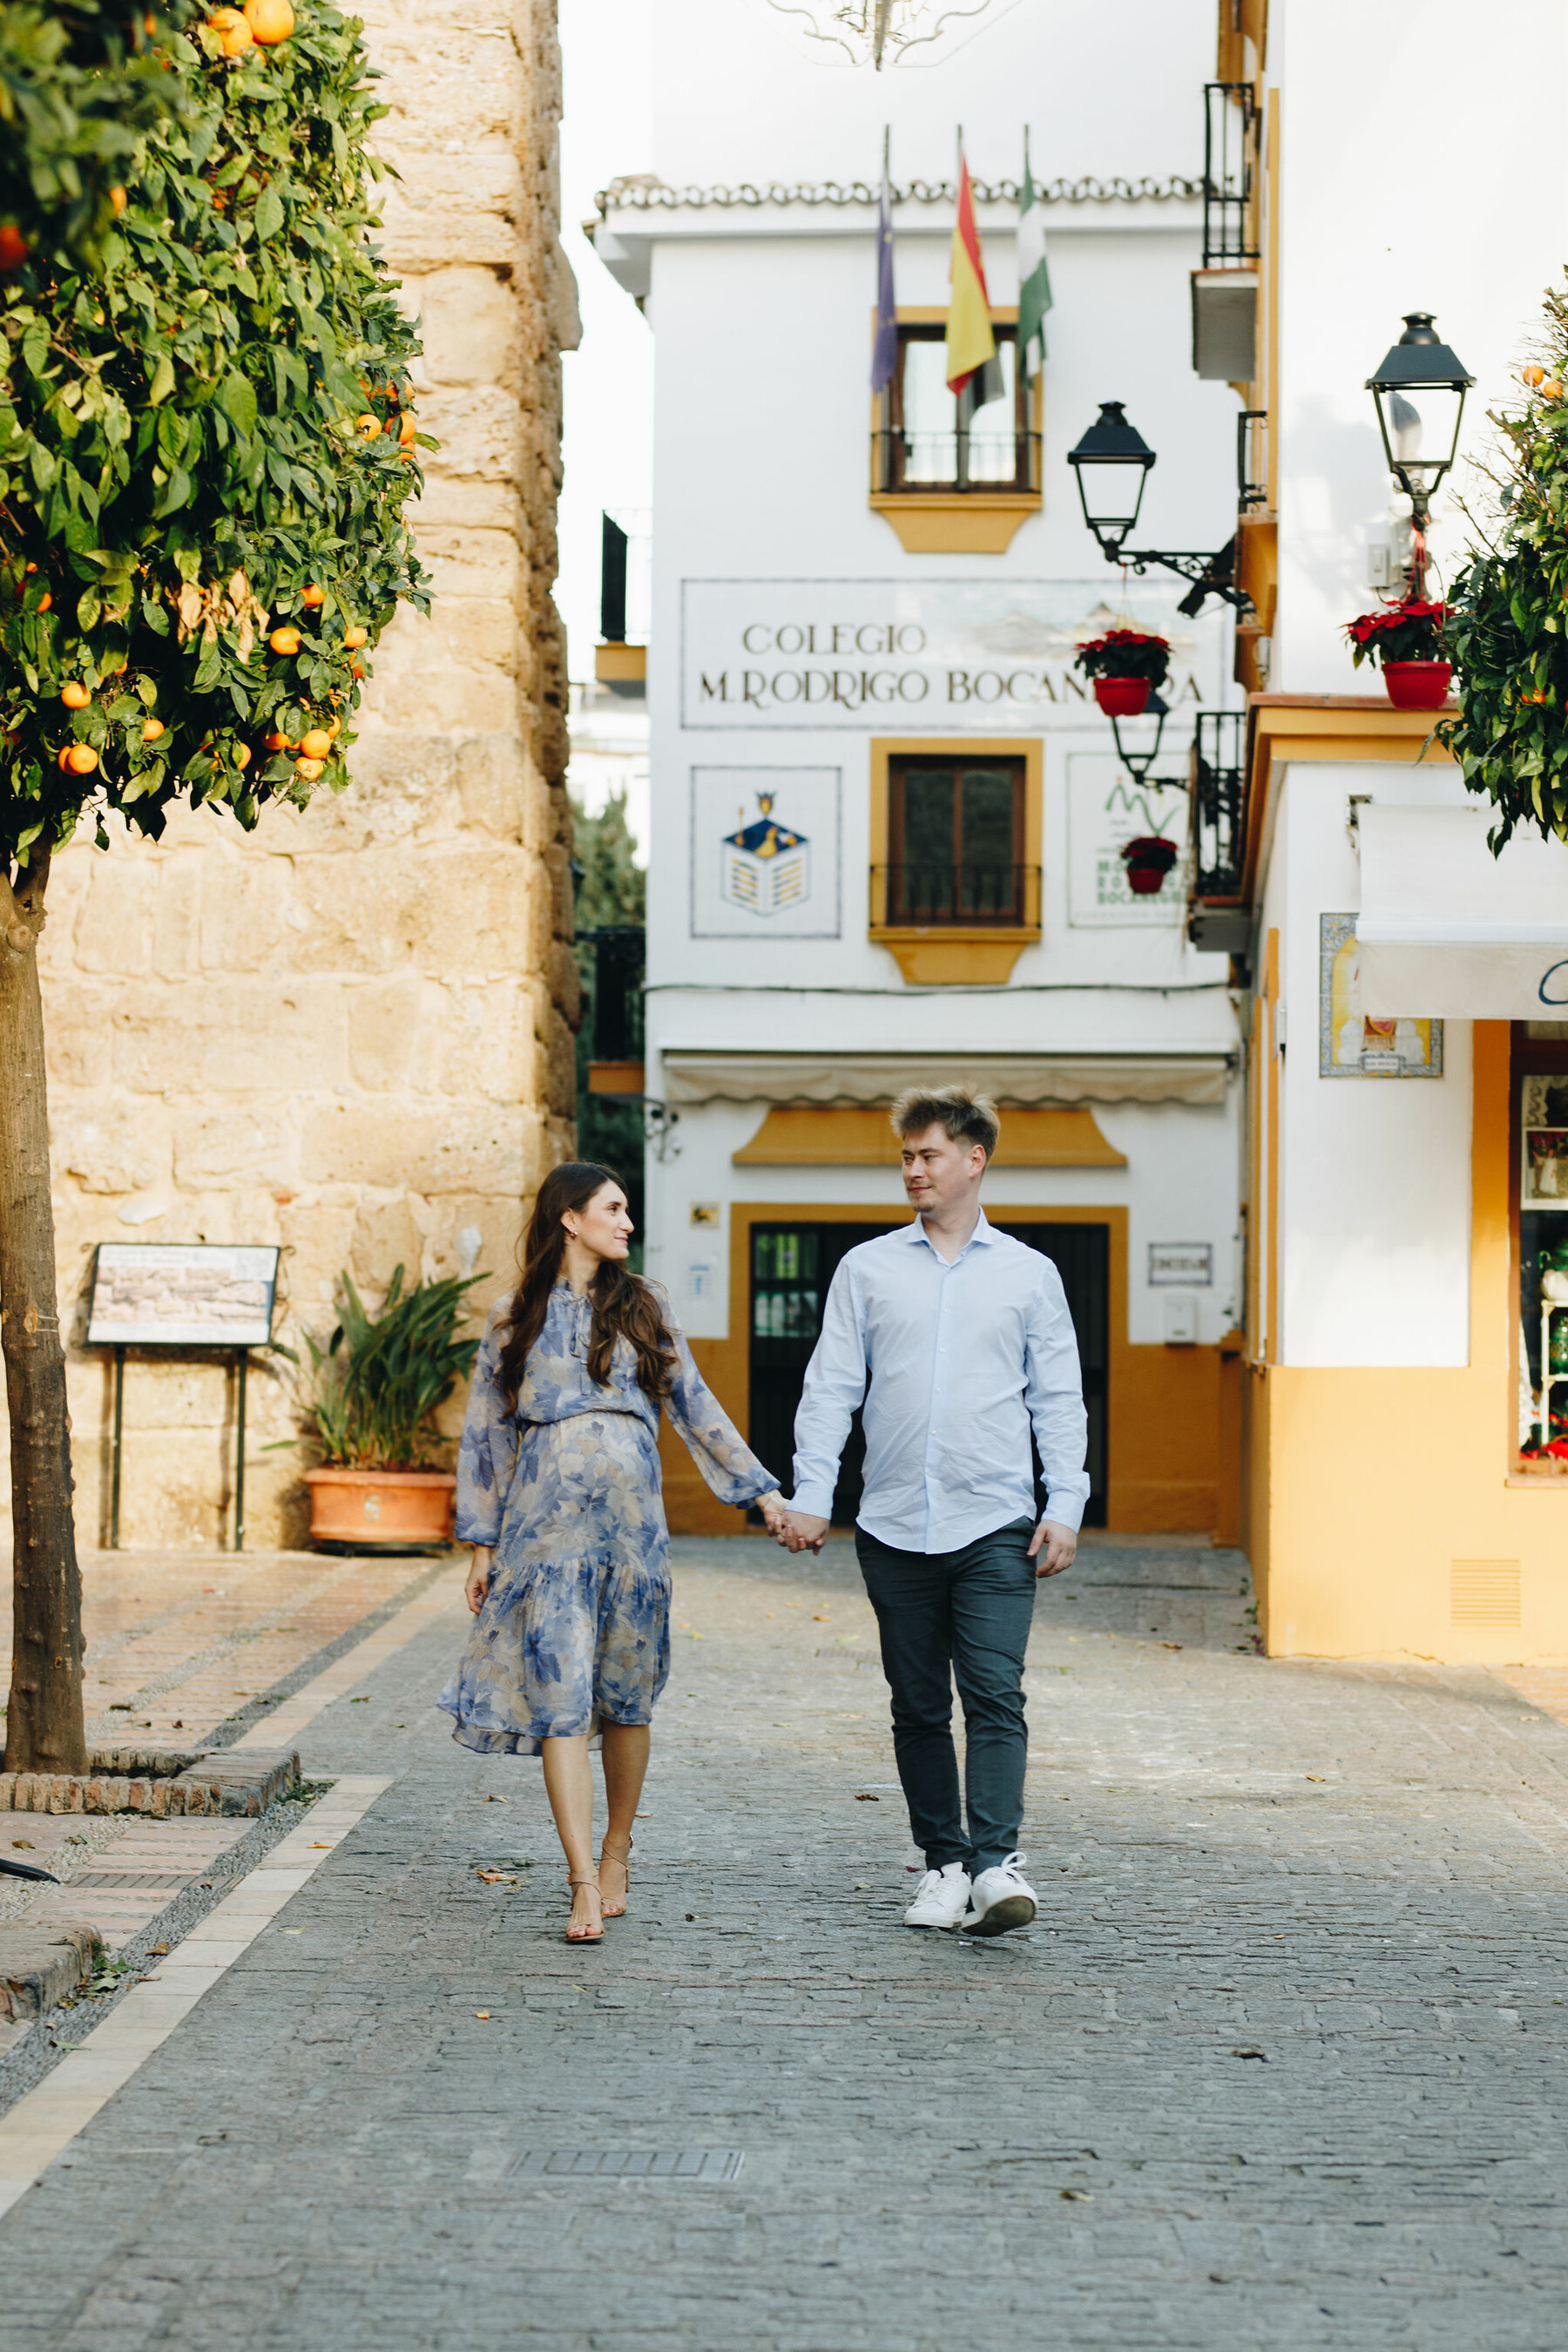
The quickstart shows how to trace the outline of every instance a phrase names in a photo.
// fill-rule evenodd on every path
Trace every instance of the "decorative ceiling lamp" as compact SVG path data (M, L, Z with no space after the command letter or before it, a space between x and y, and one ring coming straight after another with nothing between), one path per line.
M795 27L810 54L827 64L860 66L869 63L879 72L885 65L935 64L970 36L965 25L975 17L1002 15L1017 0L766 0L774 13L795 21Z

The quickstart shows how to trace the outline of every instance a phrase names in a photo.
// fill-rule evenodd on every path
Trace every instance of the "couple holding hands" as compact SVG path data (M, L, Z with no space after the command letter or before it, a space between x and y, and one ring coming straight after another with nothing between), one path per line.
M660 1289L628 1270L630 1222L623 1186L602 1166L570 1162L545 1178L525 1235L520 1289L491 1309L475 1370L458 1456L457 1537L474 1548L465 1590L476 1625L442 1699L460 1743L479 1752L539 1755L573 1889L567 1940L590 1944L627 1907L632 1828L648 1761L651 1711L668 1675L670 1583L656 1438L665 1410L721 1501L759 1508L771 1533L793 1552L821 1549L852 1413L864 1403L866 1482L854 1537L889 1683L896 1765L925 1868L905 1924L993 1936L1027 1924L1037 1907L1018 1852L1026 1750L1022 1674L1037 1580L1070 1567L1088 1493L1086 1421L1075 1332L1056 1266L986 1223L979 1196L1000 1123L985 1097L945 1087L910 1090L892 1107L911 1224L853 1248L836 1272L796 1420L793 1499L788 1505L702 1381ZM590 1740L600 1738L608 1820L595 1864ZM963 1797L950 1724L956 1680L967 1743ZM1036 1522L1030 1429L1047 1480L1047 1509Z

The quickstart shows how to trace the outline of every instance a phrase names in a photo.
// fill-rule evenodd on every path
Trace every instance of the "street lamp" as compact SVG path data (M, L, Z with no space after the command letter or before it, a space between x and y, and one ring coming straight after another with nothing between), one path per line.
M1475 381L1451 349L1436 334L1432 313L1418 311L1405 315L1405 331L1365 386L1373 395L1389 471L1412 503L1412 520L1418 540L1423 539L1429 520L1430 499L1437 485L1455 461L1466 393Z
M1128 549L1124 543L1136 524L1146 478L1157 457L1125 416L1122 402L1101 403L1100 415L1067 457L1074 469L1085 520L1108 562L1120 563L1142 577L1152 563L1173 571L1194 584L1177 609L1186 615L1195 615L1210 594L1223 598L1243 614L1253 611L1251 600L1234 582L1234 540L1216 553Z

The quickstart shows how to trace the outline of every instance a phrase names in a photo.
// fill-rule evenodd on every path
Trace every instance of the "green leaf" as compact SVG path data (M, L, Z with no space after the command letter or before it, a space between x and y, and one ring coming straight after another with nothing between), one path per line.
M225 378L219 389L218 399L225 413L247 440L254 434L257 417L257 400L254 387L243 374L234 371Z
M174 391L175 381L174 368L169 355L166 352L160 354L149 388L148 398L150 404L156 407L169 397Z
M283 224L286 211L275 184L269 181L258 200L253 216L257 238L260 243L270 239Z

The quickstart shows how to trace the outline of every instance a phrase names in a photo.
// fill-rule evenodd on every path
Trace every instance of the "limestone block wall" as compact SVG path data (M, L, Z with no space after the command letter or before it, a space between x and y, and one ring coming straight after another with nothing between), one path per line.
M326 1337L341 1269L377 1295L397 1264L426 1276L490 1268L505 1287L520 1226L542 1172L573 1150L576 976L572 954L564 637L552 601L561 441L561 350L576 341L575 290L560 245L556 158L561 85L552 0L515 0L510 11L374 0L363 9L391 116L377 127L387 161L383 247L425 331L419 418L439 440L417 519L421 548L436 581L432 617L403 614L382 642L348 791L303 813L272 811L248 840L226 818L186 810L155 848L116 835L107 854L79 842L55 866L44 961L62 1317L69 1331L79 1540L97 1544L106 1532L111 1375L107 1358L81 1347L92 1245L102 1240L281 1243L280 1336L298 1347L301 1322ZM222 1361L132 1356L126 1370L121 1538L128 1545L227 1543L234 1483L233 1375ZM297 1543L304 1528L300 1455L267 1449L296 1432L295 1374L278 1358L252 1367L247 1466L248 1542Z

